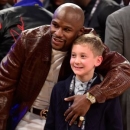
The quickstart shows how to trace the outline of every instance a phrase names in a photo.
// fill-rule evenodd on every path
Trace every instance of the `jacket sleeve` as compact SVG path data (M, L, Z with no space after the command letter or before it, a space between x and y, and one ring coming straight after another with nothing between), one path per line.
M22 36L17 40L17 41L11 48L8 54L5 56L0 65L0 130L5 130L6 128L6 123L9 115L9 111L11 107L12 102L15 89L20 77L20 74L21 70L23 63L22 65L24 58L24 54L25 48L23 43L24 43Z
M104 80L99 84L94 87L92 87L89 91L92 95L96 97L96 101L100 103L106 102L105 101L105 100L117 97L118 96L124 92L128 87L129 89L130 83L130 64L128 60L120 54L118 52L110 51L106 46L106 50L104 51L103 58L104 59L102 63L96 70L104 76Z

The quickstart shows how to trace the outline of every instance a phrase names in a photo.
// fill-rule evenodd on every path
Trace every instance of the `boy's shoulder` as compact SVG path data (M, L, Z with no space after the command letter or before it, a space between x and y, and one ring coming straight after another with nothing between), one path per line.
M55 84L54 89L58 89L69 88L72 78L73 75L70 75L67 79L60 81Z

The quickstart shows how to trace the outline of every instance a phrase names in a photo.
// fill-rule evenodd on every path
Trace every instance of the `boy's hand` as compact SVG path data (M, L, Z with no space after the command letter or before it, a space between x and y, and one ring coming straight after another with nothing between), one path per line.
M76 95L63 99L66 101L71 101L74 103L69 107L71 108L68 108L64 114L65 117L66 115L65 121L71 120L70 121L69 125L72 125L76 119L80 117L81 116L85 116L91 105L91 102L90 101L86 99L86 95ZM82 125L82 121L79 120L78 126L80 127Z

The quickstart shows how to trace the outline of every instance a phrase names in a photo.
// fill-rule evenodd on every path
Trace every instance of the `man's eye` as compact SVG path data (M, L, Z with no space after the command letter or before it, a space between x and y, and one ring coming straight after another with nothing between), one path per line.
M59 26L55 23L52 23L55 28L57 28Z
M67 28L63 29L67 32L71 31L71 30Z

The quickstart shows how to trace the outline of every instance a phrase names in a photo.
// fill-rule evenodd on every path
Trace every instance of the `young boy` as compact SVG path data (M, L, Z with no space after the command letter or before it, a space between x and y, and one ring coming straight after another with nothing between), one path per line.
M86 117L79 117L71 127L69 124L70 123L65 121L64 113L67 108L71 105L71 102L65 102L63 98L74 95L82 95L87 92L88 88L89 89L96 84L99 84L101 81L100 75L96 72L95 68L101 64L103 59L102 54L104 50L104 47L102 42L100 38L99 37L92 34L85 34L76 39L73 44L71 54L70 64L72 69L74 73L68 78L67 79L56 84L53 89L50 102L50 106L46 123L45 128L44 130L123 130L122 126L122 122L120 106L118 98L106 101L105 103L100 103L102 104L96 103L92 104L91 107L85 116ZM79 118L83 121L81 127L78 127Z

